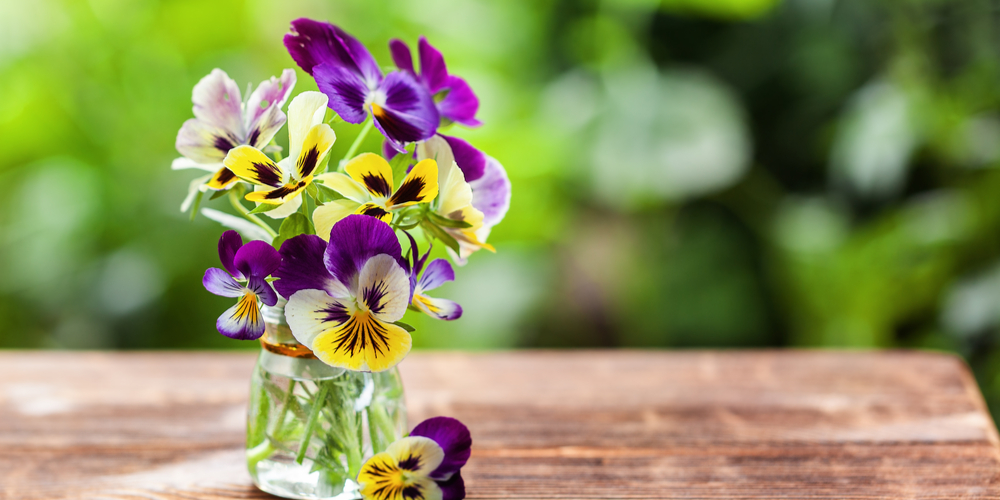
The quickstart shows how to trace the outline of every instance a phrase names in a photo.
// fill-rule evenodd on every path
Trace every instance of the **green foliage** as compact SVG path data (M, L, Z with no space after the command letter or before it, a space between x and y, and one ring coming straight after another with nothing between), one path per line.
M274 240L272 244L275 249L280 249L282 244L288 239L301 234L315 234L315 230L312 223L307 217L300 213L293 213L284 219L278 231L278 235Z

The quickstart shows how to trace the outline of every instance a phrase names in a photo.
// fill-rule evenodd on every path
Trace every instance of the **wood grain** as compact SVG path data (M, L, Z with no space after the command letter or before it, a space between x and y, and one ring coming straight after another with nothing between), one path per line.
M815 499L924 498L1000 498L1000 441L973 379L962 361L947 355L911 352L712 352L576 351L473 354L414 353L401 365L412 424L433 415L451 415L469 424L474 440L473 456L464 472L469 498L498 499L810 498ZM0 352L0 499L194 499L273 498L254 489L243 466L244 413L254 355L215 353L90 353Z

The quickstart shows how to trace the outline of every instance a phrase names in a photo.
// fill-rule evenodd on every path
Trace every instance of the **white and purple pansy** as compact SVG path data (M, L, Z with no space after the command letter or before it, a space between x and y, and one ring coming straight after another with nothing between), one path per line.
M497 160L484 154L461 139L437 135L419 144L416 151L417 160L436 159L439 173L439 194L434 204L434 209L439 215L455 220L462 220L469 224L468 228L444 228L459 244L460 252L451 254L457 263L464 264L470 254L480 249L494 250L486 241L493 227L502 221L510 205L511 193L511 184L504 168Z
M364 464L358 477L358 482L361 486L361 495L367 500L462 500L465 496L465 487L460 471L470 457L472 441L468 428L456 419L448 417L435 417L419 423L409 435L392 443L384 452L376 454Z
M288 298L285 315L294 337L326 364L356 371L380 372L391 368L404 358L411 348L412 339L406 330L394 323L403 317L412 295L412 283L395 234L389 225L377 218L364 215L349 215L332 226L328 243L316 235L300 235L285 241L281 247L282 265L274 275L278 279L274 284L281 295Z
M220 238L218 246L220 259L225 270L216 268L206 270L203 280L203 286L211 293L225 297L239 298L237 304L226 310L217 320L217 329L222 335L239 340L252 340L260 338L264 331L264 323L260 309L260 303L273 307L277 302L277 295L265 278L279 268L281 258L278 252L270 245L262 241L252 241L244 245L237 231L228 230Z
M173 161L172 169L194 168L214 173L194 180L188 195L181 209L186 211L198 190L222 190L230 187L239 179L223 165L223 161L230 150L243 144L263 149L287 120L282 109L296 82L295 72L291 69L285 69L279 78L272 77L258 85L245 103L242 99L239 87L222 69L215 69L194 86L192 98L194 118L186 121L178 132L175 147L184 156Z
M291 56L302 69L314 77L319 89L330 98L329 107L335 111L348 123L362 123L371 113L375 125L397 151L405 151L404 144L427 139L435 133L439 122L439 114L431 94L414 76L404 71L395 71L384 75L373 57L360 42L335 25L303 18L291 22L291 33L285 35L284 43Z
M455 280L455 273L450 263L443 259L435 259L425 266L428 257L430 253L430 247L423 256L419 256L417 244L413 237L406 233L410 241L412 253L412 279L415 283L411 306L424 313L441 320L455 320L460 318L463 311L460 305L451 300L429 297L426 292L437 288L444 283Z
M443 126L453 122L470 127L476 127L482 124L475 116L479 106L479 100L466 81L459 77L449 74L442 54L425 39L422 35L418 43L418 51L420 66L420 74L415 71L410 50L402 40L394 39L389 42L390 51L397 67L416 77L433 96Z

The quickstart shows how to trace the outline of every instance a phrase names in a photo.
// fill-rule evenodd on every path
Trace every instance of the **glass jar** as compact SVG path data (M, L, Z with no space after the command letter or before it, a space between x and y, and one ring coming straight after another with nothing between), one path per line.
M283 316L284 299L274 306L263 308L266 327L261 352L252 377L247 430L247 464L253 481L261 490L284 498L305 499L361 499L356 479L361 466L366 460L403 436L407 428L402 384L397 368L378 373L357 372L329 366L316 359L309 350L294 340Z

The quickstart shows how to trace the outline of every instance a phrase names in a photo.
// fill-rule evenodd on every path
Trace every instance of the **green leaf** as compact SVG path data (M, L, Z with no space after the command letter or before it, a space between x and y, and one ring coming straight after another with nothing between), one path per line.
M327 203L336 200L346 198L339 193L331 188L328 187L321 183L314 183L310 184L316 186L318 194L319 195L313 198L323 203Z
M278 235L273 242L273 246L279 250L283 242L293 237L303 234L315 234L311 224L307 217L300 213L296 212L284 219L278 231Z
M392 172L394 184L394 188L398 188L407 174L407 170L413 161L412 152L398 154L389 161Z
M316 182L312 182L306 186L306 193L315 200L318 200L319 196L317 184Z
M192 204L190 219L192 221L194 221L197 213L198 213L199 207L204 195L204 192L199 190Z
M249 212L251 214L255 214L267 212L276 209L282 205L262 203Z
M228 192L227 190L218 190L213 193L213 195L208 199L213 200L214 200L220 197L224 196L229 193Z
M441 228L435 225L429 220L425 218L420 225L428 236L437 239L456 252L461 251L457 240Z
M456 228L467 228L472 227L472 225L462 220L456 220L444 217L434 212L428 212L427 215L430 220L436 225L441 227Z
M414 332L415 328L408 324L401 322L402 321L398 321L393 323L393 324L402 328L408 332Z

